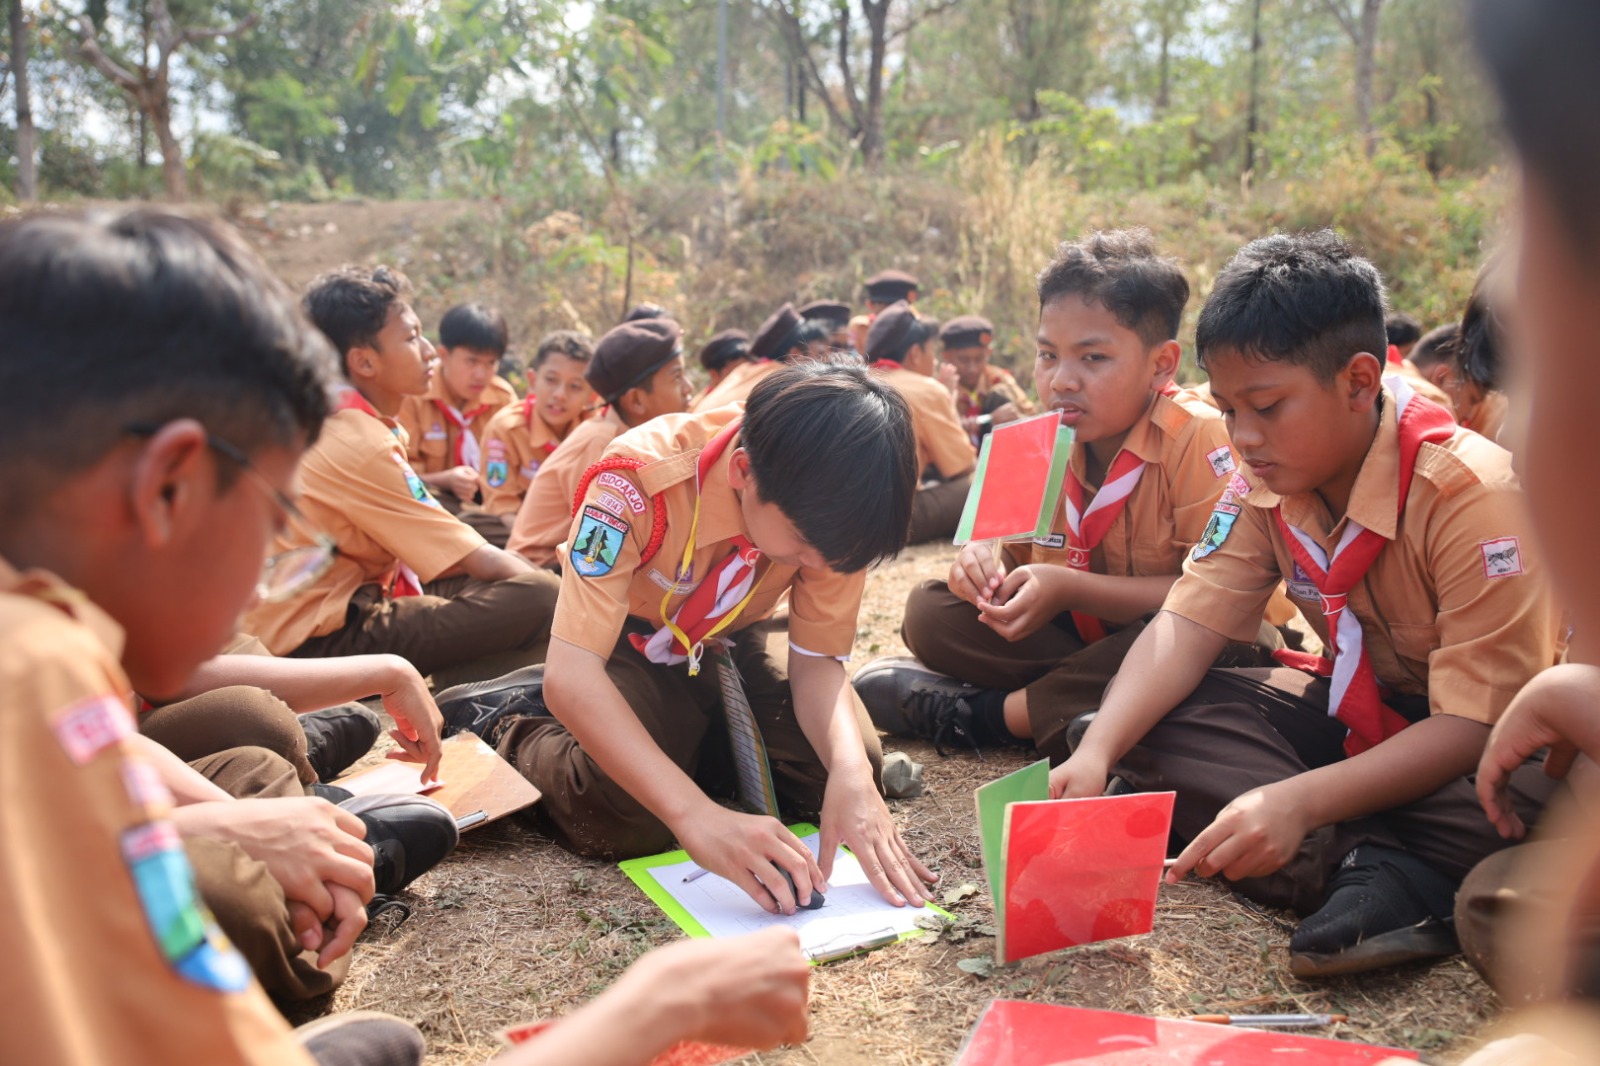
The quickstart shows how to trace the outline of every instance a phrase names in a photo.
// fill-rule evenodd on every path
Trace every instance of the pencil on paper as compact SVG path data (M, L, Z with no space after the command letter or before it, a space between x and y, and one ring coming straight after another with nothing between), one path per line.
M1264 1028L1305 1028L1326 1026L1348 1021L1348 1016L1343 1014L1289 1014L1232 1015L1228 1014L1205 1014L1192 1016L1193 1021L1215 1024L1244 1026Z

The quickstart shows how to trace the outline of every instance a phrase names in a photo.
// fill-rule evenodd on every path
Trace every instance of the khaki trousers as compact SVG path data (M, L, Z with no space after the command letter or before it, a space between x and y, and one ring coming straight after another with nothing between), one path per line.
M333 991L343 979L349 967L348 953L325 971L316 968L315 953L302 951L290 924L284 891L265 867L236 844L205 838L185 839L185 848L194 869L200 894L223 930L249 962L259 982L272 996L285 1000L309 999ZM193 767L214 784L238 799L304 796L298 773L286 760L263 748L235 747L190 762Z
M907 646L925 666L974 685L1006 692L1026 690L1031 728L1036 749L1057 765L1070 755L1065 733L1076 718L1099 708L1106 687L1146 624L1138 620L1088 645L1078 635L1067 614L1020 640L1010 642L980 621L977 609L951 592L944 581L928 581L911 590L906 606L901 635ZM1257 646L1230 644L1218 661L1219 665L1256 665L1268 652ZM1266 648L1281 647L1281 637L1267 625L1258 639L1266 642Z
M243 685L213 690L190 699L159 707L139 717L139 731L188 763L233 748L261 748L278 756L292 765L302 786L312 784L318 779L307 758L307 739L295 713L281 700L264 690Z
M1293 669L1212 669L1192 694L1157 724L1112 770L1138 791L1176 791L1172 828L1174 848L1188 844L1235 796L1343 759L1344 726L1328 714L1328 682ZM1477 800L1472 776L1464 776L1407 805L1312 831L1287 866L1270 875L1233 882L1233 888L1250 899L1309 915L1325 902L1328 880L1349 850L1366 842L1405 850L1458 882L1481 860L1508 846L1485 816ZM1509 795L1523 821L1532 827L1556 785L1531 761L1512 773Z
M514 723L499 741L498 751L544 794L532 813L539 829L570 850L585 856L614 860L660 853L674 846L669 828L604 773L555 718L529 718ZM628 632L649 632L632 619L607 663L607 674L661 750L714 797L731 797L735 786L715 669L709 664L691 679L685 665L666 666L650 662L627 641ZM733 653L751 707L767 747L780 808L787 818L809 818L820 812L828 774L796 719L787 676L788 649L786 624L769 620L736 632ZM882 750L865 709L846 684L854 703L867 754L881 788Z
M332 633L312 638L290 653L293 657L324 657L388 652L408 659L423 676L449 671L449 681L435 677L436 686L493 678L517 668L543 662L560 582L557 576L543 570L491 582L458 576L430 583L421 595L387 600L377 585L362 586L351 599L345 625Z

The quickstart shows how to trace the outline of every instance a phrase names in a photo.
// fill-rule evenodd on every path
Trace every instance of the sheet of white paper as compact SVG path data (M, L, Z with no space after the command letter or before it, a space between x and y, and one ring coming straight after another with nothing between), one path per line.
M337 786L343 788L358 796L390 794L423 794L436 790L445 783L441 780L431 781L425 785L420 781L421 764L398 761L390 761L369 771L336 782Z
M807 955L826 955L891 934L897 936L915 929L917 918L933 913L925 908L895 907L884 900L868 881L858 861L841 848L837 854L824 906L816 910L799 910L793 917L766 913L736 884L710 872L686 884L683 879L700 868L691 861L651 868L650 873L713 937L737 936L777 925L796 929ZM815 855L819 844L819 833L801 838Z

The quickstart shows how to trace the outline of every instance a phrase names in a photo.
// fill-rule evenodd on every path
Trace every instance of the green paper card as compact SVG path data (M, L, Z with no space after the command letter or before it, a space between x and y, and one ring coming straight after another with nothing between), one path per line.
M982 786L976 790L975 797L985 871L989 882L995 912L997 932L1003 930L1005 921L1005 819L1007 806L1016 802L1047 800L1049 796L1049 762L1044 759Z

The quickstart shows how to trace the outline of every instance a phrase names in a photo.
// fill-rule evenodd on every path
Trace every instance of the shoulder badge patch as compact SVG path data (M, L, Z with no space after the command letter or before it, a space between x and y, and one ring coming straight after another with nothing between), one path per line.
M1215 477L1219 479L1235 471L1236 465L1230 447L1225 445L1207 453L1206 457Z
M491 459L486 464L484 474L487 485L491 488L498 488L505 484L509 476L508 463L503 459Z
M1251 491L1251 487L1248 481L1236 471L1229 480L1226 491L1231 492L1237 497L1246 497Z
M158 821L131 828L122 835L122 850L147 921L160 952L182 977L201 986L225 992L241 992L251 984L251 967L230 944L200 902L193 874L177 832L169 822Z
M569 553L573 567L578 574L585 577L599 577L611 572L621 551L624 539L631 528L628 523L598 507L586 505L582 508L580 525Z
M610 471L606 471L597 477L596 482L600 486L610 488L621 494L634 514L641 514L645 512L647 505L643 495L629 479Z
M1519 543L1517 537L1507 537L1480 543L1480 548L1483 558L1485 577L1489 579L1519 575L1524 572L1523 564Z
M58 741L74 764L84 765L106 748L132 735L134 729L130 712L113 696L104 694L85 699L65 708L53 716L51 725Z
M1192 560L1199 561L1220 548L1227 538L1240 512L1239 505L1226 502L1218 502L1202 535L1191 554Z
M403 456L394 451L390 453L400 468L411 496L418 502L434 507L441 506L428 490L426 486Z

